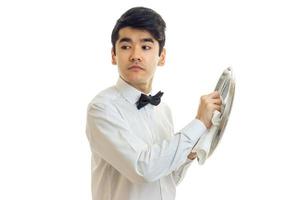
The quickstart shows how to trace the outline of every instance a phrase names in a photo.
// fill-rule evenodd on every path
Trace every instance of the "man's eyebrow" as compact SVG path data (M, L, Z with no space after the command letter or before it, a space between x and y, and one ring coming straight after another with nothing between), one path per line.
M142 41L140 42L149 42L154 43L154 40L151 38L144 38L140 40Z
M132 41L130 38L126 37L122 38L121 38L119 42L119 43L123 42L127 42L131 43Z
M119 41L119 43L126 42L132 43L133 42L131 38L125 37L123 39L122 37ZM154 43L154 40L151 38L143 38L139 41L144 42L149 42Z

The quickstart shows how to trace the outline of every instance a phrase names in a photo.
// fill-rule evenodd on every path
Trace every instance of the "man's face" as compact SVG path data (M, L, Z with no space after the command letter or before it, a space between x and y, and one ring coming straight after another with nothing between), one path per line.
M159 44L152 36L148 31L144 30L135 29L128 27L126 27L119 30L119 38L116 42L115 49L116 55L112 50L112 63L118 65L119 74L124 80L136 88L142 91L147 92L151 89L152 80L157 66L162 66L165 61L165 48L159 57Z

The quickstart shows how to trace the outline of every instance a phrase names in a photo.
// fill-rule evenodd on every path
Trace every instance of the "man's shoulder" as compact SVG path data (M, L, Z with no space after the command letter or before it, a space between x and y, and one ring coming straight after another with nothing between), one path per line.
M116 90L115 86L111 86L101 91L93 98L89 104L90 105L94 105L105 106L113 104L120 96L119 92Z

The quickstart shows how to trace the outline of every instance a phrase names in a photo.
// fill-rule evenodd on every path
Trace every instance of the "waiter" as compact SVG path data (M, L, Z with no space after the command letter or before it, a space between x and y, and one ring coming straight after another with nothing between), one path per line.
M151 9L143 7L134 7L125 12L117 21L111 35L112 47L112 64L117 65L119 78L115 85L103 90L95 96L88 106L86 134L89 141L92 154L92 194L93 200L175 200L176 186L183 179L184 175L192 160L196 157L195 153L190 153L193 147L199 139L207 134L206 130L210 128L212 115L215 110L220 111L221 103L220 95L216 91L202 97L195 118L177 133L174 133L171 112L168 106L160 100L164 93L160 91L153 93L152 88L152 83L157 67L162 67L165 63L166 51L164 47L165 41L165 32L166 24L160 15Z

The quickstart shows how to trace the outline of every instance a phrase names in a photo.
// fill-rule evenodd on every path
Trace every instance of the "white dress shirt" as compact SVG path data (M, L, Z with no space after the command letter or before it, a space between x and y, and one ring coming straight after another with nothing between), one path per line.
M119 77L116 85L106 89L98 94L91 102L88 107L86 133L90 144L92 155L92 194L93 200L175 200L176 186L182 179L186 170L191 162L187 157L198 140L206 132L206 128L200 120L194 119L178 133L174 133L171 113L169 108L166 104L162 102L157 106L149 104L139 110L137 109L136 103L142 93L128 84Z

